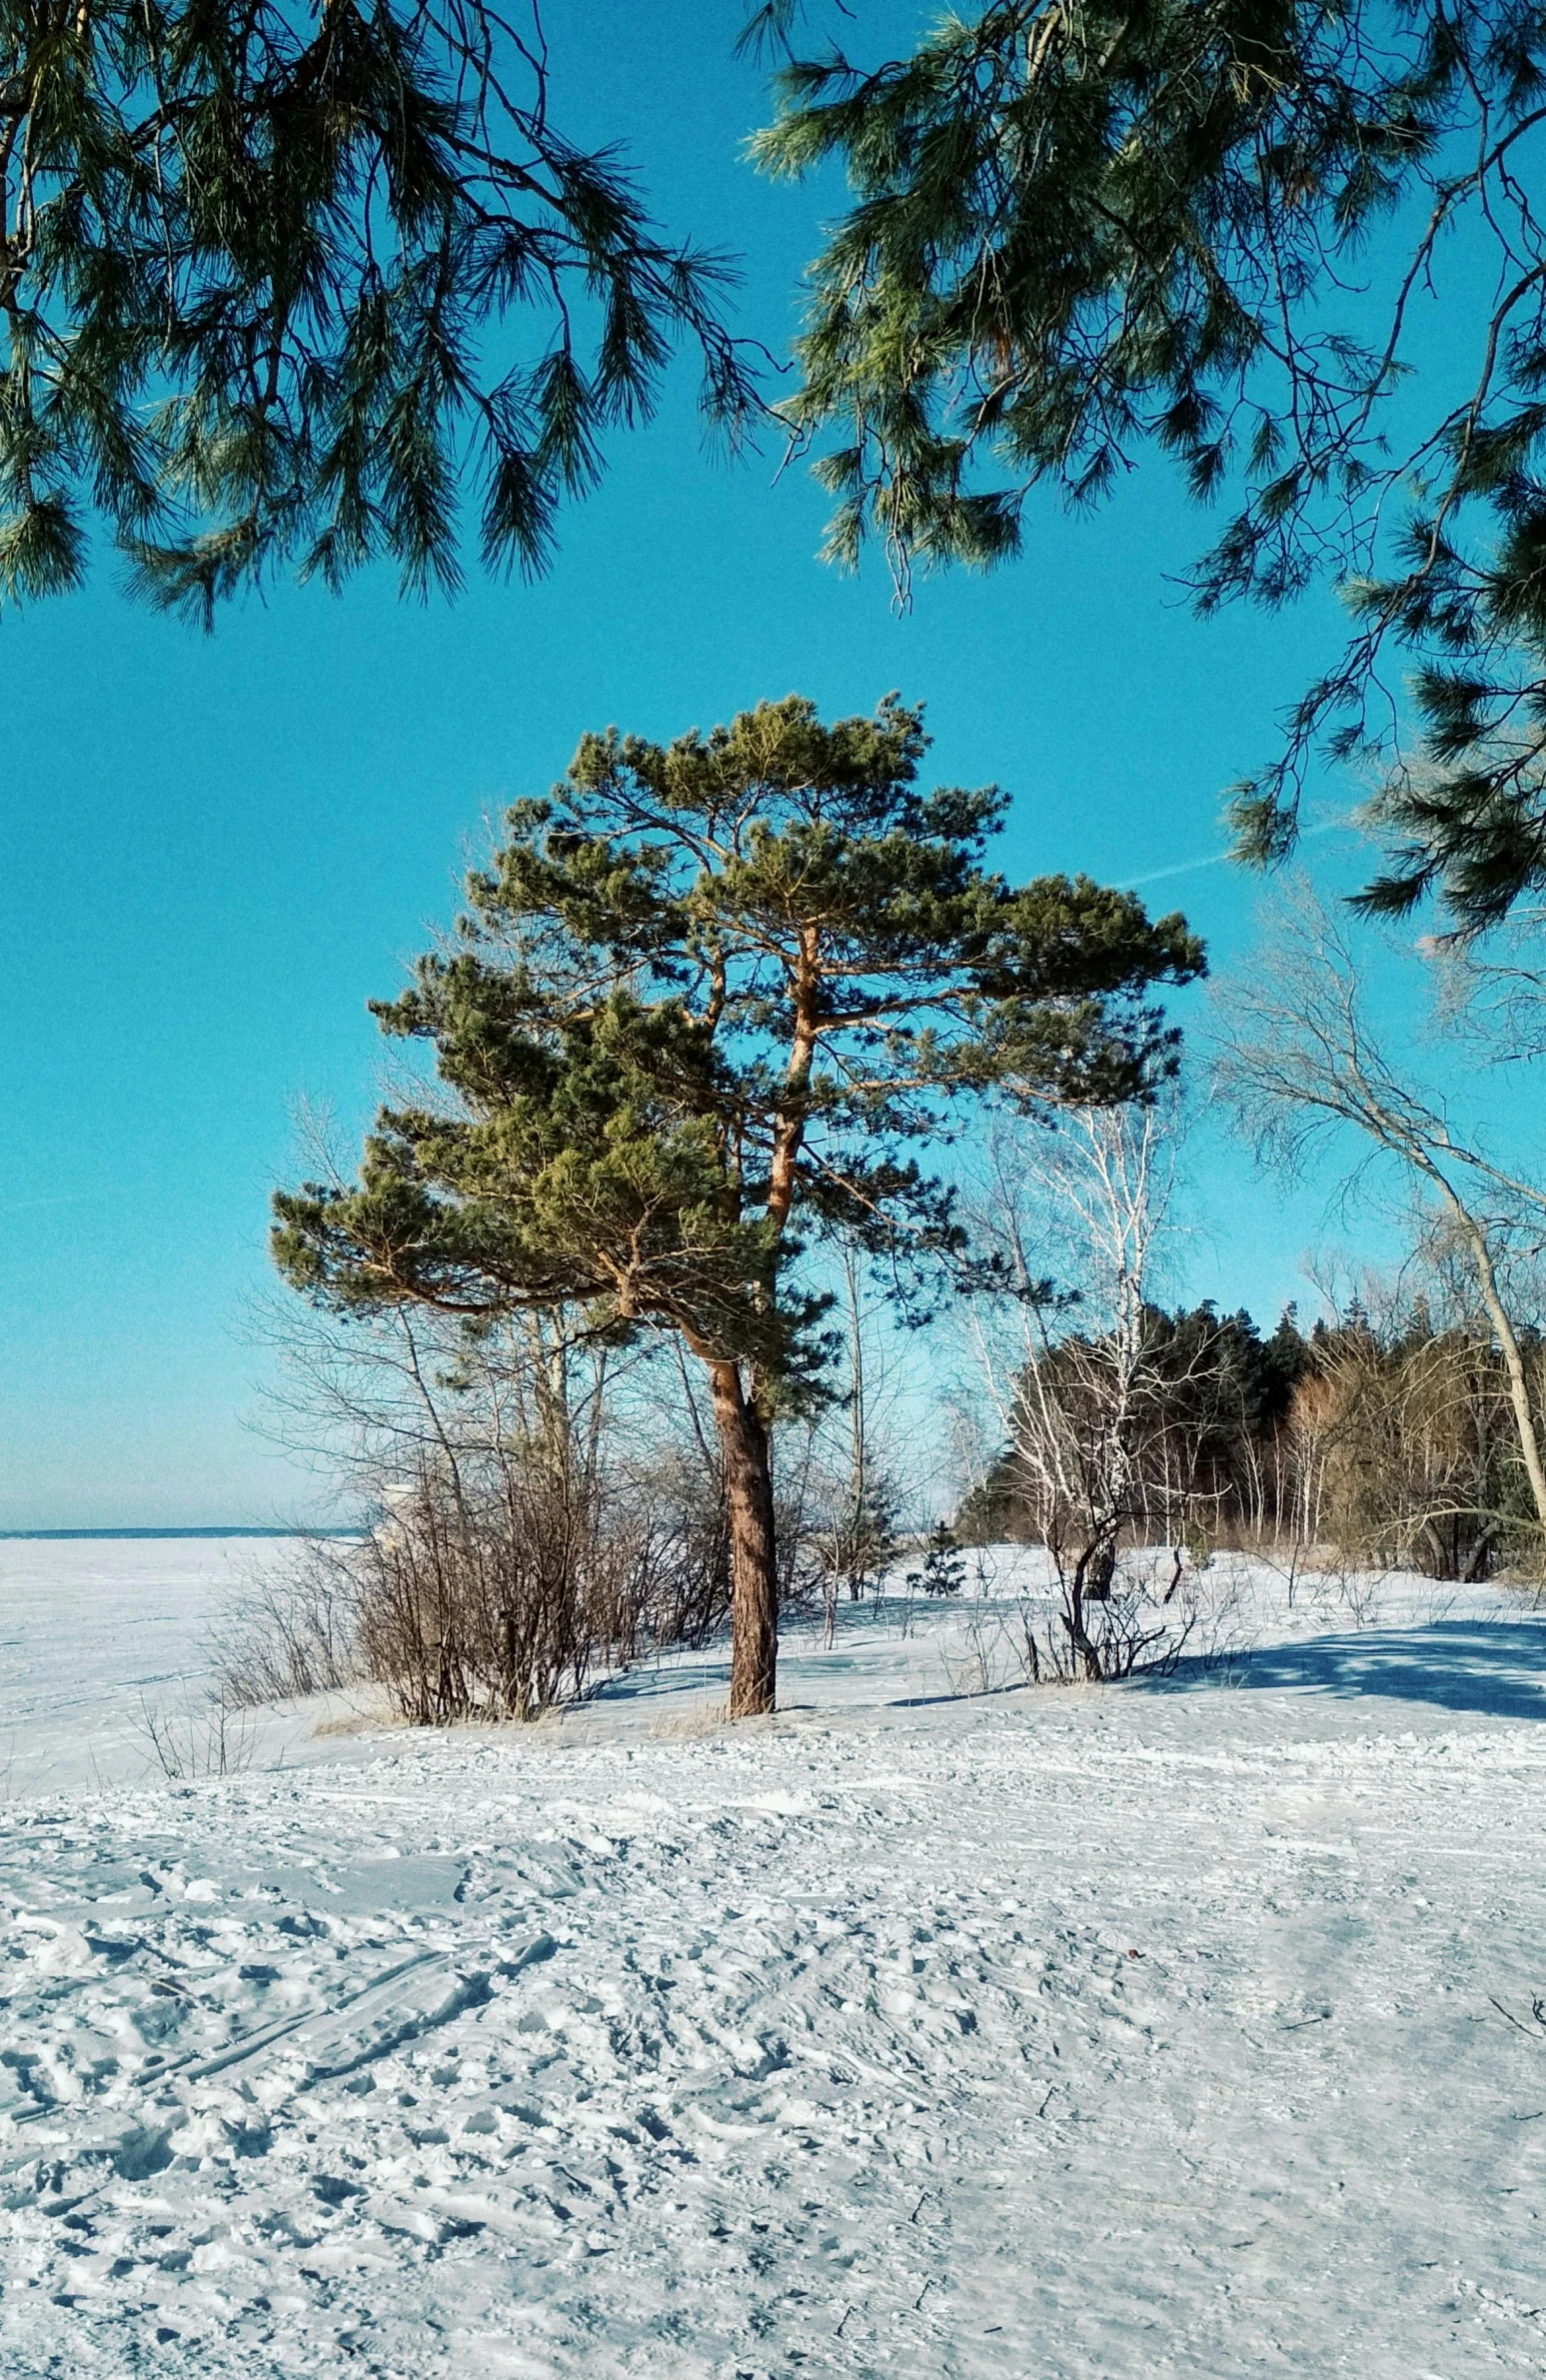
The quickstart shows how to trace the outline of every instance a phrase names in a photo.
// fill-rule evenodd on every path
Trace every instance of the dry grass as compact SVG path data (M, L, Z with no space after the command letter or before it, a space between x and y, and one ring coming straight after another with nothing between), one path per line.
M678 1716L660 1718L651 1723L647 1733L652 1740L662 1741L698 1738L714 1733L731 1724L729 1706L727 1701L704 1707Z

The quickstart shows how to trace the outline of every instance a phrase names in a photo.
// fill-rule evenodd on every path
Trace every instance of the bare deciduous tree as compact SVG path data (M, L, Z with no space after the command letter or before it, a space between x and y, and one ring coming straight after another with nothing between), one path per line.
M1546 1468L1524 1346L1507 1292L1509 1257L1521 1240L1546 1225L1546 1190L1493 1158L1480 1139L1459 1131L1442 1096L1424 1094L1390 1057L1371 1027L1359 969L1345 932L1303 885L1281 908L1267 947L1217 993L1216 1083L1263 1157L1293 1172L1314 1144L1343 1127L1361 1135L1369 1152L1396 1161L1431 1216L1441 1218L1455 1245L1462 1249L1505 1370L1513 1424L1537 1522L1546 1531Z
M1156 1365L1151 1320L1161 1244L1175 1190L1175 1106L1171 1103L1072 1111L1053 1133L1035 1126L1005 1132L995 1142L975 1229L999 1257L1011 1295L972 1301L969 1326L981 1375L1016 1487L1053 1562L1061 1593L1060 1623L1067 1656L1086 1679L1126 1673L1173 1635L1167 1623L1148 1614L1145 1596L1117 1570L1122 1539L1151 1508L1156 1483L1173 1476L1172 1529L1187 1503L1189 1472L1166 1441L1175 1424L1174 1381Z

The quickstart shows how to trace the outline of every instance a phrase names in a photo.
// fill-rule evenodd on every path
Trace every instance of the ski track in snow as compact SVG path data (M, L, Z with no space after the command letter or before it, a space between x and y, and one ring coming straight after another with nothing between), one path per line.
M733 1731L559 1730L379 1741L330 1766L0 1804L0 2373L123 2376L707 2375L910 2373L1048 2380L1271 2373L1418 2380L1546 2371L1546 1731L1531 1710L1546 1628L1522 1619L1328 1637L1292 1683L1003 1693L976 1700L824 1704Z

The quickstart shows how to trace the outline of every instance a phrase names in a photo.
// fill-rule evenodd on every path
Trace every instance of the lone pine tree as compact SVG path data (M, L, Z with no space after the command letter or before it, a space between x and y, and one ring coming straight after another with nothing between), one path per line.
M524 1308L582 1310L600 1335L674 1332L708 1372L733 1537L732 1715L773 1707L778 1609L769 1431L781 1402L817 1390L829 1355L816 1251L841 1243L886 1260L897 1280L964 1250L947 1190L917 1163L963 1105L1011 1085L1017 1098L1088 1103L1131 1097L1175 1061L1151 988L1199 975L1203 953L1177 914L1152 924L1133 897L1057 875L1014 888L983 864L1007 801L997 789L918 791L922 714L890 698L872 716L822 725L809 702L789 697L666 746L613 732L586 736L566 777L547 799L517 802L489 869L473 873L455 947L419 960L411 990L374 1010L384 1032L427 1040L451 1102L383 1111L353 1187L313 1185L277 1195L274 1254L292 1284L339 1306L421 1302L474 1321Z

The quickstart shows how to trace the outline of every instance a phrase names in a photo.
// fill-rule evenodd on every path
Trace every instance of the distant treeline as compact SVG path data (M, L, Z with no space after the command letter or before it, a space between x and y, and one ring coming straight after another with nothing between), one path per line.
M1059 1541L1099 1496L1125 1541L1257 1543L1273 1539L1333 1548L1347 1560L1407 1565L1441 1578L1474 1578L1538 1545L1530 1490L1510 1412L1510 1384L1498 1347L1476 1325L1443 1326L1420 1297L1378 1318L1353 1301L1344 1319L1302 1332L1291 1305L1268 1336L1245 1310L1221 1316L1210 1301L1174 1312L1144 1304L1135 1330L1061 1334L1016 1379L1010 1443L960 1509L956 1533L969 1540ZM1525 1345L1538 1406L1543 1343L1534 1333Z

